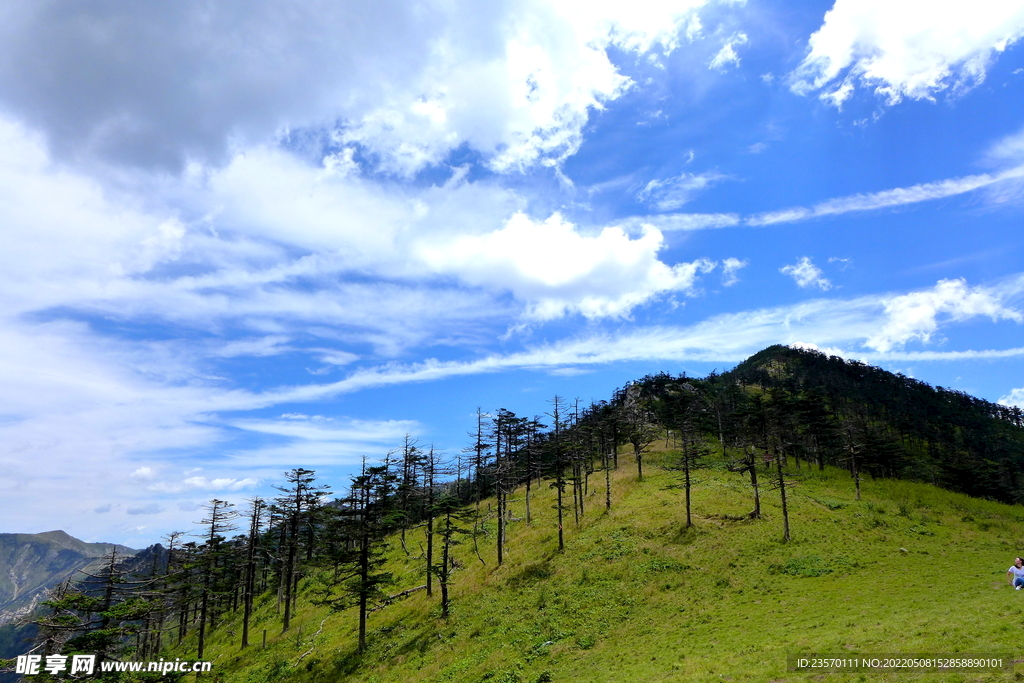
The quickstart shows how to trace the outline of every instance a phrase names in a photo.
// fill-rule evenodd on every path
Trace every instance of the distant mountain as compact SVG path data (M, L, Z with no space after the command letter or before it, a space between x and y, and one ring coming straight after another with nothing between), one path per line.
M32 611L40 600L44 599L45 591L79 571L88 567L115 549L121 556L135 555L138 551L121 545L106 543L87 543L73 537L63 531L56 530L37 534L0 533L0 626L10 623Z
M106 543L86 543L60 530L34 534L0 533L0 659L11 658L28 651L32 646L38 631L32 623L19 623L23 617L28 617L46 597L46 591L83 570L90 570L114 549L126 558L136 555L138 551L121 545ZM0 683L11 683L20 677L12 673L0 673Z

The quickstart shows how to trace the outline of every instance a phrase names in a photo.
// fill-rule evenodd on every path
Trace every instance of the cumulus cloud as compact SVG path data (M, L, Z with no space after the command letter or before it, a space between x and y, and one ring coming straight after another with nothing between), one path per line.
M1024 10L1019 3L996 0L983 0L968 4L952 2L926 2L919 0L836 0L835 6L826 14L821 28L810 37L808 55L790 76L791 89L802 94L819 91L823 100L840 107L858 85L869 88L893 105L904 98L928 99L945 90L960 92L984 81L989 62L1024 35Z
M793 278L799 287L804 288L808 288L815 287L827 292L832 286L831 282L824 277L823 273L818 267L814 265L809 257L802 257L794 264L785 266L780 268L780 272Z
M632 239L618 227L609 227L594 235L586 235L556 213L544 222L534 221L524 214L516 214L500 229L485 235L459 237L444 245L423 247L423 258L438 271L456 274L464 281L476 285L511 290L518 299L529 302L528 318L548 320L574 311L590 318L625 315L635 307L662 293L691 290L700 274L710 272L715 264L705 259L669 266L658 259L657 254L663 245L663 235L656 229L647 226L639 238Z
M821 353L843 357L844 357L848 354L844 350L836 347L823 347L813 343L799 341L787 345L791 348L802 350L815 351Z
M998 402L1001 404L1009 406L1014 406L1020 408L1024 408L1024 388L1015 388L1008 394L1000 398Z
M283 7L270 1L208 3L190 0L163 5L124 5L97 2L68 3L19 0L5 4L0 32L5 57L0 63L0 95L11 112L41 124L61 158L99 159L140 166L182 169L190 160L221 162L235 149L308 127L334 128L330 162L351 168L353 157L343 149L362 145L388 169L404 174L440 160L452 149L466 143L487 155L493 168L505 171L542 160L555 161L574 151L590 112L622 94L632 83L608 60L608 47L638 54L669 51L700 34L698 12L709 0L668 3L644 0L626 5L614 2L458 2L384 0L371 6L310 0Z
M715 267L708 259L668 265L657 257L665 242L659 229L640 227L633 237L618 227L587 234L556 216L543 223L514 212L521 202L514 193L491 185L453 179L448 185L412 190L389 188L302 164L289 154L264 147L249 150L186 191L184 204L203 218L184 222L164 213L118 206L89 178L54 164L39 137L0 117L0 137L6 152L0 159L0 223L9 227L0 257L0 308L5 361L11 365L11 396L36 395L40 403L22 401L16 411L49 415L61 405L98 452L111 440L132 438L132 449L196 446L219 432L190 414L144 398L152 389L142 378L175 383L176 401L196 401L217 359L304 354L335 367L357 361L357 354L324 342L369 343L378 354L391 357L420 342L458 344L477 340L487 325L516 316L545 321L573 312L590 318L619 317L663 294L692 293L698 277ZM200 343L116 344L79 323L41 323L27 314L60 309L125 321L161 321L204 333ZM42 359L79 377L72 392L58 380L45 387L27 371ZM121 391L134 398L134 413L108 415L89 428L88 407L105 406ZM676 214L663 220L735 223L736 216L686 217ZM296 342L311 335L321 338L315 345ZM136 431L135 412L147 427Z
M929 341L938 328L940 319L945 318L954 321L960 321L979 316L985 316L994 321L1009 320L1024 322L1024 315L1019 311L1005 305L1000 292L996 289L980 287L969 287L963 279L941 280L934 288L895 297L885 302L885 311L889 321L865 341L866 345L880 352L887 352L912 340Z

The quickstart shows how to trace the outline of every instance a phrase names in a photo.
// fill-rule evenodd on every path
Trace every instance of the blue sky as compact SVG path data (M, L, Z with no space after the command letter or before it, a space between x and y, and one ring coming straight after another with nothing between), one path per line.
M379 458L409 433L453 456L466 446L475 408L541 415L554 394L589 402L646 373L724 370L771 343L808 345L1004 403L1024 405L1024 2L929 3L908 0L609 2L298 2L184 2L146 6L92 0L75 3L13 1L0 10L0 385L1 531L36 532L60 527L81 538L145 545L172 530L189 530L204 500L267 495L286 468L309 466L340 490L361 457Z

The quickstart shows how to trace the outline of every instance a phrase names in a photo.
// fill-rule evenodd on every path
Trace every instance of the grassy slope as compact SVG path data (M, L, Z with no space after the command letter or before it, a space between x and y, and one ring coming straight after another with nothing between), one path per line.
M578 529L568 517L566 553L558 555L552 492L545 484L534 501L535 524L513 523L504 567L495 568L492 536L479 540L486 567L471 553L471 545L460 547L452 617L444 623L434 600L420 592L371 616L369 651L356 656L353 611L333 615L300 603L296 626L284 636L270 596L265 596L253 629L255 646L239 656L237 621L225 620L213 633L208 651L224 681L384 682L389 681L764 681L915 680L911 674L826 675L813 677L785 671L787 653L1011 653L1019 650L1024 594L1008 588L1004 571L1021 551L1024 509L970 498L925 485L890 480L864 481L862 501L855 501L849 475L841 470L808 471L790 495L793 542L783 545L778 492L763 492L764 520L734 520L751 508L750 490L743 478L720 469L700 473L694 501L696 529L684 530L683 491L668 488L678 477L655 467L660 455L652 453L643 483L637 483L631 457L623 455L613 480L613 511L603 514L603 475L592 475L587 514ZM416 563L393 547L396 591L423 583ZM1017 680L1009 674L934 674L923 677L931 681ZM421 532L410 533L410 549L416 554ZM522 517L522 489L511 506ZM263 628L268 629L268 648L259 647Z

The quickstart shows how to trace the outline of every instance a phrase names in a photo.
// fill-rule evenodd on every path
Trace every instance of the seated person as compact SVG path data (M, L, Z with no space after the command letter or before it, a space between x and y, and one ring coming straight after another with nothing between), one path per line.
M1015 587L1016 590L1021 590L1022 586L1024 586L1024 560L1020 557L1016 557L1014 561L1014 565L1008 569L1007 574L1010 585Z

